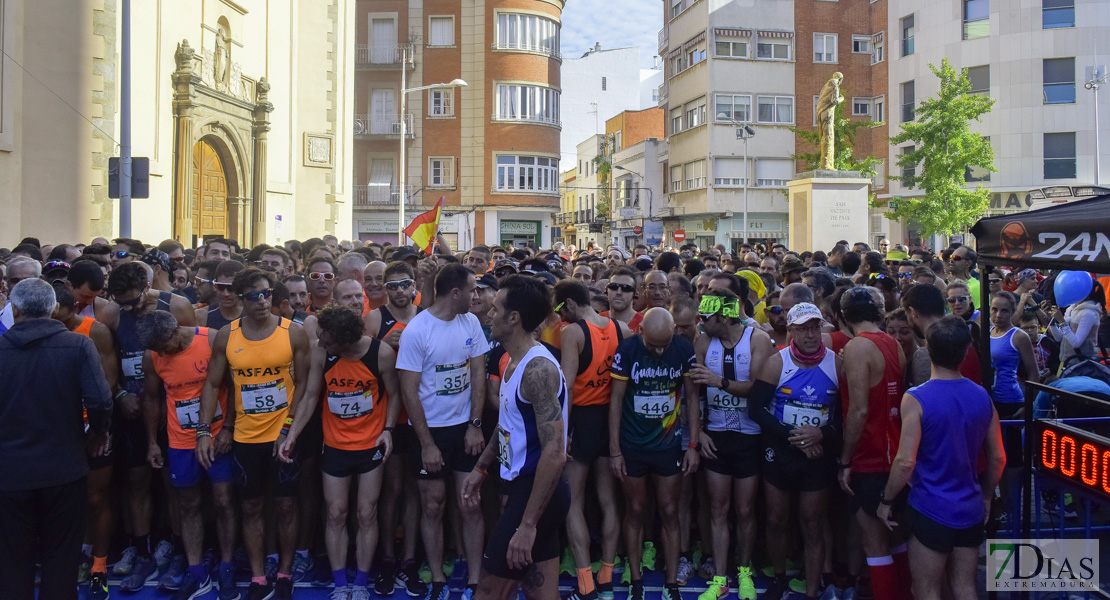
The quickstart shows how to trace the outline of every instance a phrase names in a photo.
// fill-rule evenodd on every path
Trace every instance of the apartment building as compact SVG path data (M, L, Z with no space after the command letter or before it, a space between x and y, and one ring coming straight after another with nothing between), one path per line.
M795 37L795 2L788 0L766 0L756 4L722 0L664 0L664 26L659 35L659 50L664 59L665 82L660 91L660 106L665 110L667 149L664 157L666 203L662 215L666 243L673 243L673 231L684 230L687 239L704 246L719 243L737 247L744 240L774 241L786 239L786 184L794 175L795 136L788 128L796 124L795 64L798 47ZM737 139L737 123L750 125L756 135L746 142Z
M461 3L454 0L357 0L354 235L359 239L396 242L399 228L444 197L441 228L456 248L466 249L478 244L551 244L551 221L548 215L559 208L559 153L561 114L561 64L560 35L563 0L490 0ZM400 222L400 202L405 205L405 223ZM467 82L465 87L449 85L457 79Z
M1083 85L1094 77L1093 68L1110 63L1110 50L1105 42L1110 20L1110 0L1042 0L1009 4L996 0L889 0L887 27L889 38L887 58L889 73L887 92L891 135L899 132L898 124L914 119L914 109L922 99L936 95L940 83L927 67L947 57L954 67L967 70L973 93L988 95L997 102L976 129L991 140L997 172L970 170L967 174L968 186L982 185L992 190L991 214L1027 211L1034 200L1030 191L1053 186L1081 187L1107 180L1096 173L1095 94ZM916 224L884 221L893 238L911 244L921 237ZM1110 158L1105 145L1110 136L1110 119L1103 94L1100 126L1103 173ZM921 194L892 180L883 198ZM896 175L895 158L909 147L890 147L886 159Z
M662 169L658 159L664 145L665 130L663 109L657 107L640 111L625 111L606 122L606 139L608 146L608 159L611 165L609 186L611 202L610 221L611 238L617 243L630 247L643 242L645 221L650 221L656 213L655 209L663 206L655 203L655 195L662 196Z

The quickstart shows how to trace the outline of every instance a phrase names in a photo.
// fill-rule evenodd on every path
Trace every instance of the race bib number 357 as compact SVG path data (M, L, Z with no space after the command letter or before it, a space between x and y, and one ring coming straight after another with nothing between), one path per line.
M283 378L275 381L258 384L246 384L242 386L241 393L242 406L245 414L265 414L280 410L288 406L288 390Z
M445 365L437 365L435 375L435 394L441 396L452 396L460 394L468 390L470 386L470 374L469 363L465 361L461 363Z

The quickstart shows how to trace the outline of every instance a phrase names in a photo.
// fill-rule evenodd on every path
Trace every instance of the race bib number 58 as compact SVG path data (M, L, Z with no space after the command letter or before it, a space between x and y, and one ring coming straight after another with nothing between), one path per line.
M245 414L265 414L280 410L288 406L288 389L282 378L275 381L258 384L247 384L242 386L241 393L242 406Z

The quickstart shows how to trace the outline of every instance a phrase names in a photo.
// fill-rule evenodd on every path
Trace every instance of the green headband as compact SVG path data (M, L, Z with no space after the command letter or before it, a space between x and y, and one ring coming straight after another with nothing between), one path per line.
M719 313L726 318L740 318L740 312L739 301L736 299L726 299L720 296L715 296L707 295L702 297L699 308L699 314L706 316L710 316Z

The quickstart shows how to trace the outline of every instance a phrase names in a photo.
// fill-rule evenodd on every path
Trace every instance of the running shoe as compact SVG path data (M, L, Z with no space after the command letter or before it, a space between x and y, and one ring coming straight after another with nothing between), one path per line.
M828 585L820 596L818 600L842 600L842 591L834 585Z
M737 595L740 600L755 600L757 596L756 589L752 576L751 567L739 567L737 578Z
M598 600L599 595L596 589L594 591L588 594L583 594L577 590L573 591L570 595L564 597L563 600Z
M716 576L712 578L706 591L699 595L698 600L718 600L728 596L729 590L727 577L721 576Z
M276 580L273 586L274 591L273 596L274 600L292 600L293 588L293 581L289 578L281 577Z
M448 600L450 596L450 592L445 582L434 582L429 585L427 594L424 598L424 600Z
M328 597L328 600L349 600L351 597L351 589L348 587L339 588L337 587L332 590Z
M88 595L88 600L109 600L109 590L106 573L91 573L90 577Z
M669 583L664 585L661 595L661 600L682 600L681 594L678 585L675 583Z
M195 600L206 594L213 589L213 583L210 576L205 574L204 581L200 581L197 577L186 571L178 583L179 587L171 598L171 600Z
M431 583L431 578L432 576L430 568L426 560L421 563L418 573L420 581L426 584Z
M628 593L627 600L645 600L645 596L644 589L642 582L634 585L630 585Z
M370 590L367 586L352 586L350 593L350 600L371 600Z
M656 555L657 553L653 543L649 541L645 541L643 544L642 559L642 569L650 570L654 571L656 564Z
M165 571L168 567L174 554L174 548L173 544L165 540L161 540L157 545L152 555L156 562L157 567L159 571Z
M797 563L790 559L786 559L786 567L785 574L791 576L797 576L800 572L800 570ZM762 569L763 575L767 577L773 577L775 576L773 564L769 564Z
M694 568L690 561L685 557L680 557L679 565L678 565L676 582L680 586L684 586L687 584L689 577L693 574Z
M125 592L136 592L142 589L146 583L157 581L158 577L158 569L155 557L151 556L138 559L130 573L120 584L119 589Z
M604 584L597 584L596 589L598 596L598 600L614 600L614 595L612 582Z
M130 574L138 557L136 548L132 546L124 550L119 561L115 563L112 569L112 574L119 577L126 577Z
M788 584L791 591L805 595L807 586L805 579L800 577L795 577L790 579L789 584Z
M761 596L761 600L784 600L790 596L791 592L788 581L785 576L773 578L763 595Z
M565 547L560 561L559 570L560 575L565 575L572 577L576 575L576 565L571 548L570 549L569 545Z
M456 557L452 554L445 554L442 563L442 567L445 577L451 577L454 572L455 566Z
M396 589L395 574L395 563L393 558L383 558L379 567L374 585L374 593L380 596L387 597L392 595Z
M855 587L850 587L843 590L840 596L840 600L857 600L859 596Z
M92 556L82 553L78 568L77 582L79 585L88 581L93 562Z
M276 578L279 561L278 556L268 556L265 558L264 567L264 574L269 581L273 582Z
M707 557L701 564L698 570L698 575L709 582L716 577L716 571L713 557Z
M157 588L161 591L176 591L181 589L184 578L187 568L187 561L184 555L179 554L174 556L170 562L168 567L159 580Z
M241 595L235 581L235 572L234 567L229 567L223 568L217 567L217 584L219 591L218 600L240 600Z
M421 580L415 562L410 560L406 562L402 569L396 572L395 579L395 583L403 587L407 595L411 597L424 597L427 593L427 584Z
M274 586L268 583L264 585L258 583L252 582L249 587L246 600L268 600L274 597Z
M630 574L631 576L631 569L627 568L623 571L620 581L622 585L630 585L631 581Z
M302 557L300 553L295 553L293 559L291 570L291 578L294 583L303 581L308 572L312 570L314 566L314 562L311 555Z
M691 562L692 566L696 569L698 565L702 565L703 554L701 540L695 542L691 555Z
M473 600L474 594L474 588L470 587L471 586L467 586L462 589L461 598L463 600Z
M622 573L625 569L626 565L624 560L619 556L615 556L614 560L613 573L615 574Z
M447 577L448 589L453 592L461 592L466 588L468 581L468 562L461 558L458 558L453 561L451 572ZM448 572L445 569L445 574Z

